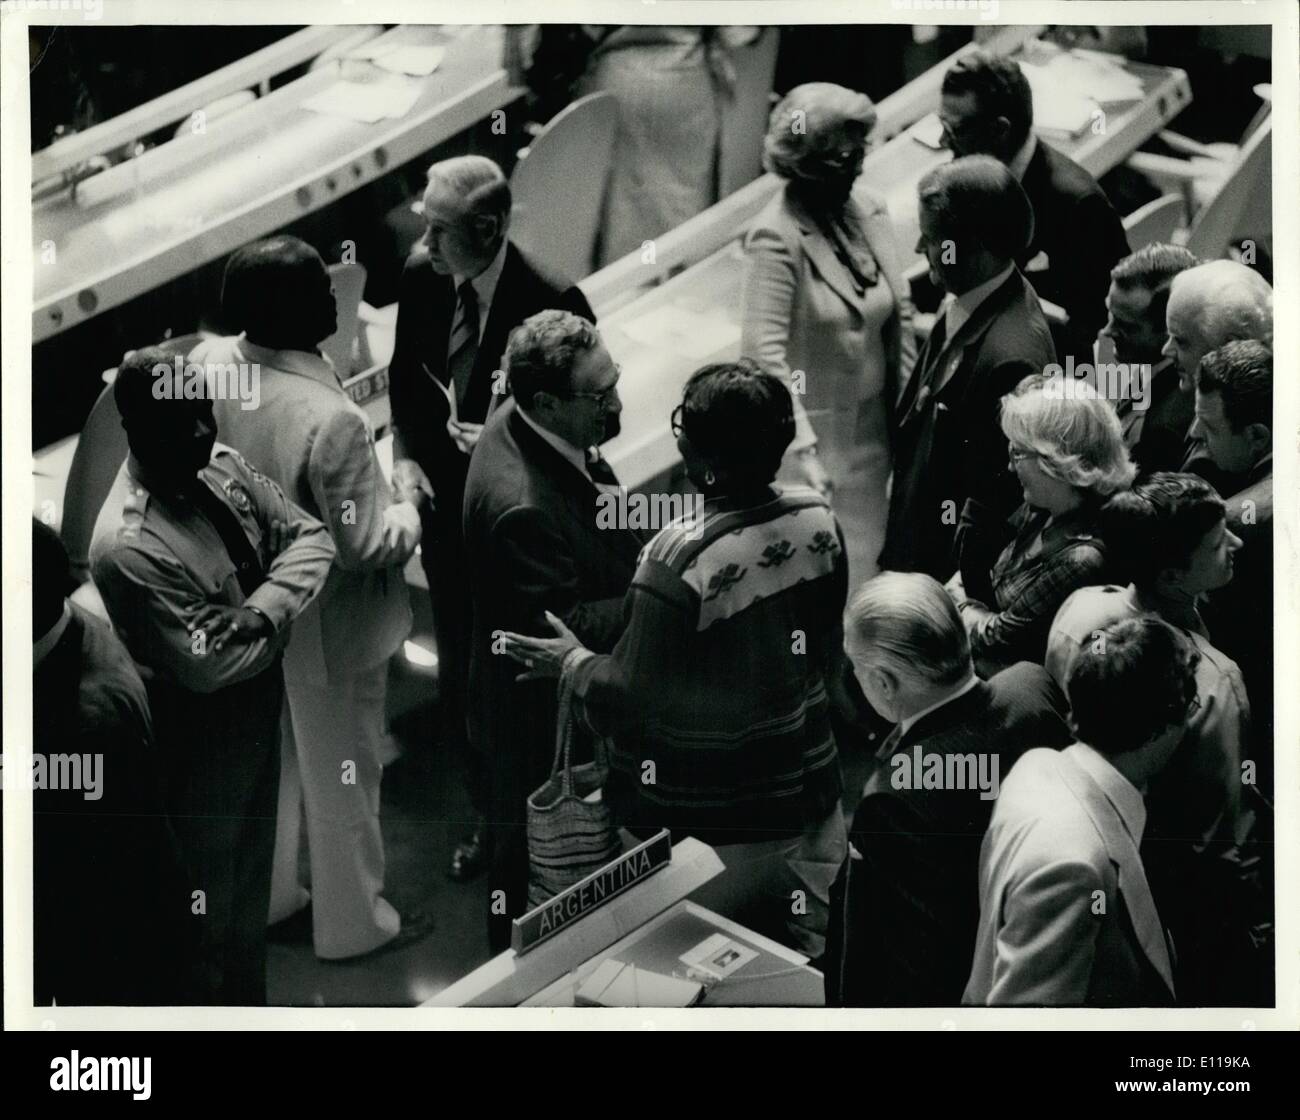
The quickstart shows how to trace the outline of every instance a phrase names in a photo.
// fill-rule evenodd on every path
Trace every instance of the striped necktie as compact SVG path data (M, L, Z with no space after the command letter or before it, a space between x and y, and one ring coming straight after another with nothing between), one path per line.
M449 340L448 355L448 370L455 393L458 407L463 405L478 351L480 321L477 295L470 279L466 280L457 289L458 295L457 308Z

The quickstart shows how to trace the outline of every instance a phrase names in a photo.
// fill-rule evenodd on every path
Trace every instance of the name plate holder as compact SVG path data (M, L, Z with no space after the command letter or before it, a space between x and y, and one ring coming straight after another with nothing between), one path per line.
M713 848L690 836L673 845L666 829L625 853L589 877L515 921L511 947L421 1005L428 1007L515 1007L665 911L725 869ZM600 899L596 898L598 883L602 885Z

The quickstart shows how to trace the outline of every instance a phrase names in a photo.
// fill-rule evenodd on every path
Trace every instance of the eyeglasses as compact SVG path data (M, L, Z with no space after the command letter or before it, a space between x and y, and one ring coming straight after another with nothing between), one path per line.
M1022 461L1041 458L1041 454L1035 451L1025 450L1012 447L1008 452L1009 464L1013 469Z
M683 431L684 404L680 404L675 407L670 416L670 427L674 438L681 438Z
M589 399L597 403L602 408L607 407L614 398L616 394L621 371L616 367L616 376L614 381L604 389L597 391L588 391L572 390L562 395L564 399Z

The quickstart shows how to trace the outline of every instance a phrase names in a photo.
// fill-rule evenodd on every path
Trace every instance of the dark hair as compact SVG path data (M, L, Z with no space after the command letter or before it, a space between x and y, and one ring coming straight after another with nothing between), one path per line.
M1149 293L1150 299L1146 314L1148 318L1159 323L1163 328L1170 287L1175 277L1180 273L1199 264L1199 259L1189 250L1184 247L1166 243L1154 242L1139 249L1120 260L1110 272L1110 278L1122 289L1140 288Z
M75 587L67 551L57 532L45 523L33 518L32 584L33 588L33 639L41 637L57 622L62 612L64 599Z
M990 156L976 155L955 159L928 172L918 184L918 197L921 206L934 214L942 231L950 234L957 244L973 239L1001 259L1014 259L1025 250L1033 237L1034 217L1032 206L1021 185L1002 163Z
M733 362L709 364L694 372L684 388L682 403L682 427L688 439L701 454L715 461L739 488L767 485L775 478L784 454L796 432L790 391L780 379L762 370L753 360L743 357Z
M1217 393L1222 397L1224 415L1234 432L1240 432L1251 424L1260 423L1272 429L1273 356L1269 348L1259 341L1242 340L1229 342L1203 356L1198 370L1196 387L1202 394Z
M1100 528L1109 556L1122 576L1140 586L1150 586L1165 568L1185 566L1196 547L1225 517L1224 503L1213 487L1198 476L1184 473L1156 472L1136 482L1131 489L1116 494L1103 506L1100 515Z
M1033 120L1032 93L1028 82L1018 64L1013 60L979 51L973 51L958 58L944 75L941 90L942 94L960 96L970 93L975 95L981 118L988 122L1000 116L1006 118L1010 126L1008 140L1014 150L1023 145L1029 135Z
M278 235L244 246L231 255L225 266L222 288L222 309L234 330L244 331L250 341L275 349L295 347L322 339L304 339L304 334L323 329L324 316L320 304L323 297L319 279L324 264L318 252L303 240L289 235Z
M1190 641L1161 619L1152 616L1120 620L1102 629L1095 639L1085 646L1071 668L1065 685L1077 738L1107 756L1120 755L1142 747L1171 726L1184 723L1196 691L1195 671L1201 657Z
M584 318L567 311L551 309L538 312L526 319L510 333L504 357L512 393L521 407L531 410L536 392L545 391L562 398L572 391L572 369L579 356L592 350L599 340L593 325Z
M163 366L169 371L175 370L176 355L159 346L150 346L127 352L121 360L113 386L114 400L124 425L128 430L142 423L152 424L159 414L155 407L159 399L155 394L154 388ZM184 400L179 395L172 400ZM182 358L181 369L186 369ZM166 376L175 376L173 371Z

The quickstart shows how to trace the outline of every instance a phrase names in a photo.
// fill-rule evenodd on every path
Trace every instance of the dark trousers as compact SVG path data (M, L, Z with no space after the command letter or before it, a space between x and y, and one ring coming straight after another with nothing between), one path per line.
M425 514L421 561L429 589L438 660L438 679L440 722L444 742L460 759L471 804L477 814L482 815L486 797L485 764L479 753L471 746L467 729L468 674L472 617L465 550L459 522L436 514Z
M266 1004L266 923L270 897L280 763L280 715L283 699L283 681L279 663L257 677L208 695L163 685L149 687L158 746L167 766L166 802L180 845L188 882L186 899L199 944L199 1000L216 1005L253 1006Z

